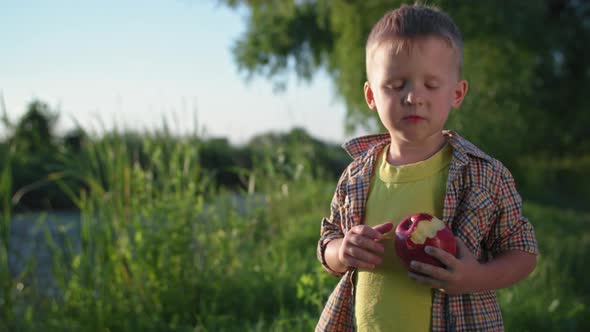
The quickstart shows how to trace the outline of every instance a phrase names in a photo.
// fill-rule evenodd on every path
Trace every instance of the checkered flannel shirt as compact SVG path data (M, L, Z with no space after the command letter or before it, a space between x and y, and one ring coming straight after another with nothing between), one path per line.
M453 156L450 164L443 213L443 220L477 257L480 262L486 262L502 252L515 249L538 255L537 243L532 225L522 214L522 201L516 189L512 175L503 165L454 132L445 130L444 134L453 149ZM355 331L354 308L354 268L342 274L333 271L327 266L324 255L327 244L333 239L342 238L349 229L364 222L364 212L368 194L371 176L379 151L390 142L389 134L379 134L355 138L342 146L354 159L341 176L331 203L331 216L322 220L321 237L318 243L317 255L326 271L342 278L327 301L315 331ZM431 331L504 331L503 321L495 292L488 291L452 296L433 289Z

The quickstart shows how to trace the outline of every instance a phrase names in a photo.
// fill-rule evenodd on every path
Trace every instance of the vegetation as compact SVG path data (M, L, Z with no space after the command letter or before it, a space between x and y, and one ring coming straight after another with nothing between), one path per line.
M104 133L100 139L87 139L76 153L58 153L59 168L44 176L72 201L79 210L79 227L50 230L42 213L37 224L44 230L52 258L51 287L47 287L37 272L38 261L20 255L10 237L15 188L12 175L16 171L8 161L19 158L10 144L0 172L0 201L3 207L0 222L0 331L307 331L312 330L327 297L337 280L323 271L314 256L321 217L327 214L336 179L330 163L318 163L317 140L302 139L303 131L296 130L287 135L265 135L254 139L249 167L232 171L240 185L227 187L214 183L220 174L207 171L200 159L208 142L196 136L174 137L164 131L142 134ZM526 202L524 211L534 223L540 244L541 254L537 269L528 279L511 288L499 291L499 295L508 331L556 330L579 331L590 329L590 289L584 279L588 271L584 263L590 259L590 213L531 202ZM8 257L15 257L28 263L23 269L16 269ZM224 142L216 141L217 146L225 146ZM322 158L332 160L326 152Z
M557 158L572 157L590 152L588 130L590 101L584 94L590 87L590 63L587 59L590 48L590 7L586 1L564 0L510 1L500 3L490 0L467 4L452 0L420 1L438 6L450 14L462 31L464 42L464 76L470 83L469 92L461 109L452 113L449 125L515 169L519 166L517 158L524 153L529 157ZM367 109L362 89L366 77L364 44L372 26L384 13L412 0L387 0L353 1L347 0L279 1L223 0L228 6L245 8L249 14L247 28L234 45L234 57L240 69L249 76L259 75L272 80L283 88L291 72L303 79L312 79L319 69L325 69L333 80L337 94L348 108L346 124L349 129L361 126L374 130L379 129L378 121Z
M256 136L242 146L233 146L224 138L205 138L195 134L189 137L174 137L166 127L161 131L147 134L129 131L121 132L109 132L99 135L87 133L81 128L74 129L62 136L56 133L55 126L59 118L59 112L50 108L46 103L36 100L29 104L25 113L19 120L11 121L4 116L4 123L8 133L6 139L0 142L0 154L7 157L3 161L11 170L12 191L10 196L15 209L21 211L62 209L77 209L75 202L62 189L64 182L73 192L77 193L88 185L83 176L92 171L101 185L107 186L111 156L105 151L98 153L92 150L115 145L122 149L121 154L142 169L151 169L156 167L150 157L158 143L164 158L169 158L176 143L182 142L193 147L195 161L207 179L209 185L217 190L238 190L245 189L247 185L246 175L253 171L254 165L262 162L270 150L276 151L284 158L291 158L286 149L299 143L302 157L322 166L314 169L313 172L324 171L331 177L337 177L346 166L349 158L339 146L325 143L312 137L304 129L294 129L288 133L269 133Z

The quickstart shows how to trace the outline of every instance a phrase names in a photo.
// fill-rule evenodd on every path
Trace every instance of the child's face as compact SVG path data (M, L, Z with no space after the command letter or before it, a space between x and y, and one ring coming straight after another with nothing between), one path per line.
M457 52L443 40L433 37L412 40L410 48L396 52L393 43L384 42L375 47L368 62L369 81L365 83L365 98L370 108L377 111L381 121L394 140L417 143L429 141L430 138L439 137L452 107L456 108L460 105L467 91L467 81L459 80Z

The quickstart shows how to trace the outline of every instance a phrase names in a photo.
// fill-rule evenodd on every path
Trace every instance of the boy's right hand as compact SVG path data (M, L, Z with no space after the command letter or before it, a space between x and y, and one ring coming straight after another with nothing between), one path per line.
M393 223L389 222L372 227L365 225L358 225L352 228L348 231L343 239L338 252L338 257L341 263L347 267L366 269L373 269L382 262L381 256L384 251L384 246L379 241L383 235L393 229Z

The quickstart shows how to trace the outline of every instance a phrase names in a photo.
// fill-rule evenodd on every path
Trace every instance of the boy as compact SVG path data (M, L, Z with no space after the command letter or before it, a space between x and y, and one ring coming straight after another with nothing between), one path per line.
M385 15L372 29L366 45L367 81L364 86L364 93L369 109L376 111L388 133L357 138L345 144L344 148L354 159L341 176L331 204L331 216L323 219L317 257L327 271L342 278L329 298L315 331L496 331L505 329L494 290L512 285L527 276L536 266L537 245L532 226L521 212L522 203L510 173L504 166L452 131L442 131L451 108L459 107L467 92L468 83L461 79L462 45L460 32L450 17L434 8L415 5L402 7ZM457 237L457 258L437 248L427 247L426 251L444 264L446 269L412 261L413 273L405 270L395 252L391 233L396 223L409 214L418 212L431 213L445 222Z

